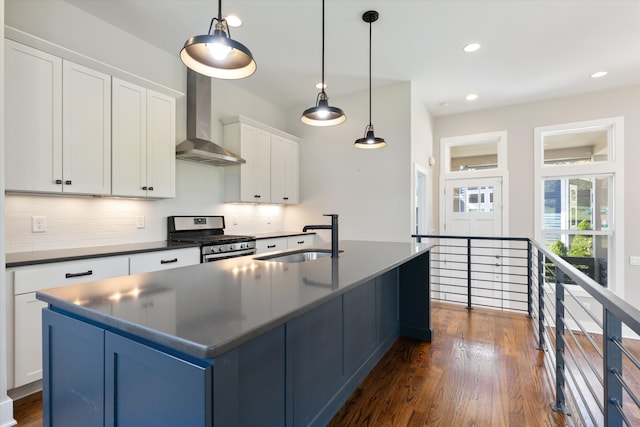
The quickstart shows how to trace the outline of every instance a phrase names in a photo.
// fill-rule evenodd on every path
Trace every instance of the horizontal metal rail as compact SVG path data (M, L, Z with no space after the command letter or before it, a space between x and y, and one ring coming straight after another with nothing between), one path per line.
M605 426L640 426L640 311L636 308L540 244L527 238L479 236L427 235L412 235L418 242L426 239L434 245L431 251L431 291L433 299L456 303L466 303L468 309L479 306L525 313L531 318L538 343L537 348L544 353L544 365L554 387L553 409L572 415L565 418L568 425Z

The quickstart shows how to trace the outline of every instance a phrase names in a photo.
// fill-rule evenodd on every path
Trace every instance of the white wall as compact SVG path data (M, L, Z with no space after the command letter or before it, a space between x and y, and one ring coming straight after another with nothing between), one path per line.
M383 137L387 143L387 147L376 150L361 150L352 146L355 140L362 137L368 122L368 92L345 97L330 97L329 104L344 109L347 119L343 124L330 127L314 127L300 123L300 116L305 107L288 111L286 118L287 131L300 136L303 140L300 147L301 204L287 209L286 222L290 229L301 229L304 224L320 224L330 222L321 214L336 213L340 215L340 239L396 241L409 241L411 232L411 99L411 83L401 83L373 90L373 110L372 119L376 136ZM315 102L316 93L309 92L310 104ZM319 232L324 239L329 238L327 233Z
M637 104L640 97L640 85L570 97L569 97L451 116L435 118L435 149L439 151L438 145L441 138L503 130L508 131L508 164L510 181L509 196L510 203L509 210L511 236L534 237L534 181L533 155L535 127L621 116L625 119L625 187L626 191L624 216L625 252L623 256L625 261L624 278L625 282L624 293L626 301L640 301L640 267L628 265L629 255L640 255L640 220L640 204L635 183L640 182L640 169L638 165L640 152L640 109Z
M418 96L414 96L415 88L412 84L411 111L411 160L414 167L417 167L426 172L427 178L427 215L428 221L426 225L426 230L438 230L435 212L436 206L429 201L437 195L436 189L433 185L437 185L438 177L434 174L433 167L429 165L429 157L434 157L433 126L433 119L426 106L421 103ZM412 195L415 194L415 174L412 177ZM412 217L411 224L415 224L415 208L411 210Z

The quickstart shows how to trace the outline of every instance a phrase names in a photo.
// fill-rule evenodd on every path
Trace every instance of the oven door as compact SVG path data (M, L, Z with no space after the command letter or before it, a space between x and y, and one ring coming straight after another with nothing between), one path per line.
M203 254L202 258L202 262L204 263L216 261L243 256L252 255L256 253L256 248L250 248L248 249L230 252L217 253L209 254Z

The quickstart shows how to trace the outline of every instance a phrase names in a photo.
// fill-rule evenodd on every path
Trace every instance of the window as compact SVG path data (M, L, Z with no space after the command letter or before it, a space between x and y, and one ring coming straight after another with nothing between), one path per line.
M535 130L536 144L535 160L536 182L536 238L554 253L561 256L602 285L614 288L615 269L622 272L622 212L622 160L622 134L623 118L601 120L541 128Z

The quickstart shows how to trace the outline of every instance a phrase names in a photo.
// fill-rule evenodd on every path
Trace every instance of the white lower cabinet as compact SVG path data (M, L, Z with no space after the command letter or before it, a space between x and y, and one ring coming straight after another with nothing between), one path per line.
M287 237L287 248L289 249L313 245L315 242L315 235L302 235L298 236Z
M287 238L270 238L268 239L262 239L256 240L256 253L262 253L275 251L280 250L287 249Z
M35 298L36 291L49 288L141 273L156 271L200 263L200 250L196 247L124 255L11 268L7 270L7 285L13 289L14 306L13 321L13 385L9 380L8 388L17 388L41 379L42 375L42 309L47 305ZM175 295L155 294L144 296L145 316L163 319L169 332L175 327Z
M34 297L37 290L120 276L128 275L129 269L129 261L127 256L120 256L87 260L54 263L44 266L18 268L13 273L14 296L14 387L19 387L42 378L42 325L41 311L46 305Z
M306 235L302 235L287 237L281 237L256 240L256 254L280 250L289 249L313 245L315 242L315 234L308 234Z
M129 274L136 274L169 269L179 267L192 265L200 263L200 249L197 247L177 249L155 252L150 252L131 255L130 258Z

